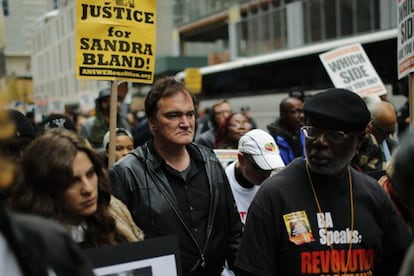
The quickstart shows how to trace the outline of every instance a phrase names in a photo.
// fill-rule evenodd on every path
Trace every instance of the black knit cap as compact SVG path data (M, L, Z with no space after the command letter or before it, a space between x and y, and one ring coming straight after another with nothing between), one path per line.
M35 130L34 128L30 121L28 120L24 114L16 110L11 109L7 109L7 113L10 119L14 124L16 128L16 130L15 137L24 138L22 137L35 138L36 136Z
M56 128L64 128L72 131L77 132L76 126L75 125L71 119L64 115L60 114L51 114L42 121L40 125L40 132L43 132L49 129Z
M308 117L337 124L338 128L346 130L364 131L370 119L370 113L363 99L357 94L349 90L336 88L332 88L311 97L306 100L303 109L306 117Z

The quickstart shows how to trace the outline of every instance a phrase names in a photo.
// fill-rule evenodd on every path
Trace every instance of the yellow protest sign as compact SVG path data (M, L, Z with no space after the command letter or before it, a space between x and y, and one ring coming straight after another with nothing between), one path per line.
M156 39L156 0L77 0L76 21L76 78L103 80L123 80L146 83L152 83L154 74Z
M199 68L186 68L185 71L185 77L184 82L187 89L193 93L196 94L200 93L202 89L202 75Z

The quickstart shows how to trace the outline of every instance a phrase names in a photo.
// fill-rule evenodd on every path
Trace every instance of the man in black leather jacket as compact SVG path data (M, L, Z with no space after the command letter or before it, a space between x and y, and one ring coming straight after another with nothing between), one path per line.
M153 139L126 156L109 170L114 195L120 198L128 207L137 225L144 231L146 238L157 237L174 234L178 235L180 245L181 265L184 275L213 276L221 274L226 259L232 268L238 248L242 232L242 226L227 178L221 165L211 149L192 143L194 134L195 116L194 99L181 83L171 78L162 78L155 83L145 100L146 113L150 129L153 134Z

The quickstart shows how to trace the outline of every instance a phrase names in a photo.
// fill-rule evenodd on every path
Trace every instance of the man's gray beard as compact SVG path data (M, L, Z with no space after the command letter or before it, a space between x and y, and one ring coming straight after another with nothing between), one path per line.
M308 161L309 166L312 172L322 175L333 176L337 175L343 172L351 162L353 158L354 154L354 151L351 151L349 154L342 159L335 159L335 161L331 162L332 166L326 167L313 167L312 163Z

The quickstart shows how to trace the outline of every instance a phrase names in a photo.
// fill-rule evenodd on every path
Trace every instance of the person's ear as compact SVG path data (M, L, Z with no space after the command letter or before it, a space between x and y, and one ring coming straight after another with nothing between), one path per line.
M372 133L373 129L373 122L374 121L370 120L367 126L365 132L367 133L365 134L369 134Z
M149 129L153 135L155 133L156 129L155 119L153 117L152 119L148 119L148 125Z
M247 156L246 155L245 153L240 152L239 151L237 155L238 161L241 165L244 165L246 161Z

